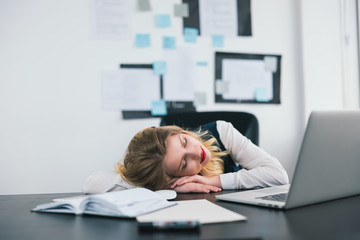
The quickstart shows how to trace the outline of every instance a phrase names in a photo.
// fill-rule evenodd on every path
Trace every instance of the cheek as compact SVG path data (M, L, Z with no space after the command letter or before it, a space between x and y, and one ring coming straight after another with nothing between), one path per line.
M194 175L198 174L201 170L202 166L198 164L196 164L194 163L191 167L190 169L189 167L189 175Z

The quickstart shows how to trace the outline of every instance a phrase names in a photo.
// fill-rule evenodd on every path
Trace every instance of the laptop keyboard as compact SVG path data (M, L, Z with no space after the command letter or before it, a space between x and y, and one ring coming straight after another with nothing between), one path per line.
M261 197L257 197L256 199L270 200L272 201L285 202L287 197L288 193L281 193L279 194L269 195Z

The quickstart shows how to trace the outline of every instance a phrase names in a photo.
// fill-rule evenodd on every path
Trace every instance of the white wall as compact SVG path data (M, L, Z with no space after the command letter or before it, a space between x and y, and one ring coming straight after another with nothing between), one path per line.
M106 68L115 68L121 63L155 61L161 54L160 47L156 45L150 49L134 49L132 42L101 41L89 38L89 1L3 0L0 5L0 194L40 193L53 192L76 192L81 190L81 185L86 176L97 170L111 170L114 164L121 158L129 140L135 132L151 125L158 125L159 119L122 120L119 111L102 111L100 71ZM305 125L304 103L309 106L318 92L313 87L320 89L317 84L309 85L314 74L308 68L310 34L317 33L312 31L308 32L307 11L311 11L313 2L319 2L319 7L335 1L316 0L318 1L302 0L303 4L295 0L252 0L253 36L234 39L226 39L223 51L282 55L281 98L281 105L213 104L213 54L215 50L202 47L210 44L209 39L200 39L198 46L209 66L204 68L201 73L201 81L207 86L208 104L198 110L235 110L252 112L258 117L260 124L260 145L269 152L279 158L291 176L298 152ZM134 5L133 26L135 31L145 27L157 34L157 30L150 23L154 13L172 13L172 3L181 1L153 0L152 5L154 12L143 14L135 13L135 1L131 1ZM307 99L304 98L302 47L301 39L304 39L304 50L305 86ZM181 31L181 19L172 19L173 26L172 31L177 33ZM335 83L331 91L337 96ZM301 33L302 28L306 32L304 37ZM334 10L336 6L329 6L330 10ZM329 73L326 78L334 78Z
M305 90L305 109L306 113L305 118L314 110L336 110L343 109L343 96L342 73L341 39L340 16L340 0L302 0L302 17L303 63L303 70Z

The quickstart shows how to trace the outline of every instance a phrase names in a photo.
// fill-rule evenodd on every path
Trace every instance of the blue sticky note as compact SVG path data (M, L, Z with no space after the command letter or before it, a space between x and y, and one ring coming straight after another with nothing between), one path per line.
M270 96L269 98L268 92L266 88L256 88L255 91L255 100L259 102L266 102L270 101Z
M155 17L155 21L156 27L163 28L167 28L171 26L170 15L166 14L157 14Z
M164 61L158 61L153 63L153 69L155 74L159 75L163 75L167 73L167 69L166 62Z
M150 34L136 34L135 41L135 46L138 47L150 47Z
M208 62L202 62L200 61L196 63L198 66L208 66Z
M187 42L192 43L196 43L197 39L197 37L199 34L199 33L198 29L194 28L184 28L184 41Z
M176 47L176 38L174 37L164 36L163 39L163 48L166 49L175 49Z
M212 35L212 46L215 47L223 47L224 45L224 36L222 35Z
M166 101L162 99L157 101L152 101L151 115L156 116L162 116L167 115L167 110Z

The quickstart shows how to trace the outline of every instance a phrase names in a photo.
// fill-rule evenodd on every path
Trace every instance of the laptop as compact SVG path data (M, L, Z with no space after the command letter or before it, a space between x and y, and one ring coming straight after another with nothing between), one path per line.
M350 196L360 194L360 111L314 111L310 115L291 183L291 185L287 185L216 195L217 199L221 200L262 206L283 209L288 209L322 202Z

